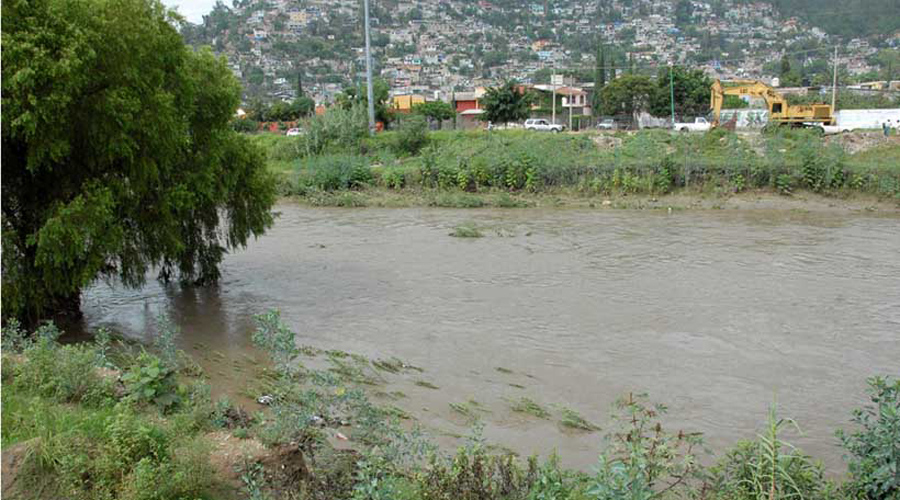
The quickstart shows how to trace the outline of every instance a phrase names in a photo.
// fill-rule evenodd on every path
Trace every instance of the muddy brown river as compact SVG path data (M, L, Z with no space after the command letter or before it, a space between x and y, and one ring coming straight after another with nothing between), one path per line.
M571 408L605 428L614 398L629 392L644 392L669 406L669 426L703 432L711 449L720 453L740 438L752 438L762 427L768 407L777 400L780 414L795 418L804 434L788 438L823 461L833 474L845 470L833 431L848 423L851 409L863 402L866 377L878 374L900 374L900 217L855 213L738 210L677 212L598 210L315 209L286 204L276 208L282 214L269 234L226 258L218 287L185 289L150 282L141 290L124 290L109 284L96 285L85 294L84 305L88 327L109 326L137 338L146 338L159 311L167 311L183 329L182 346L204 365L216 392L239 398L261 357L251 346L252 315L276 307L304 345L359 353L372 358L398 357L425 370L422 374L392 376L384 391L401 391L408 396L397 402L449 446L470 426L448 403L480 402L487 440L523 454L559 452L564 464L588 470L595 463L602 433L575 433L559 426L561 408ZM527 396L552 411L548 421L510 411L510 401ZM448 234L455 225L472 221L483 229L483 238L453 238ZM425 379L439 390L414 384Z

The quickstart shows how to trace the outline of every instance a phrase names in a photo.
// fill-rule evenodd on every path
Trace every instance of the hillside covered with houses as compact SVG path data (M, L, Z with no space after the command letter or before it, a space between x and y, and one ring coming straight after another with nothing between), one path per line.
M842 5L815 8L815 2L711 0L373 0L373 56L376 74L389 84L391 95L416 95L417 99L455 101L463 113L482 89L510 79L542 89L557 74L566 105L589 114L590 94L599 65L610 78L626 73L657 74L659 68L672 64L701 69L712 78L750 78L777 81L786 86L830 84L834 45L839 46L838 59L841 84L893 79L900 70L900 30L891 25L847 35L844 25L835 33L832 18L841 14ZM201 25L185 24L182 31L189 44L210 46L225 56L245 87L244 101L293 100L301 92L319 104L331 103L344 88L364 80L365 63L360 0L234 0L231 6L219 2ZM889 2L867 2L873 16L892 8Z

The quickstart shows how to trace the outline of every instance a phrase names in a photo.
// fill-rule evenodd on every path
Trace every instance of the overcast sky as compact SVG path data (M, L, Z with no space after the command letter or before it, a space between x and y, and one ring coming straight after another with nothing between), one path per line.
M162 0L164 4L170 7L174 7L192 23L198 23L202 22L202 16L208 14L212 9L215 4L215 0ZM228 1L226 4L230 4Z

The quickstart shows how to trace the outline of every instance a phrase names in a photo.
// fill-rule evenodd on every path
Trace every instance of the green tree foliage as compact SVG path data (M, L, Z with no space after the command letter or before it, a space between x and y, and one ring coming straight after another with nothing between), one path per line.
M291 102L279 101L268 103L256 102L250 110L250 117L254 120L263 122L272 121L294 121L312 114L315 107L315 102L310 98L304 95L295 99Z
M675 66L672 70L672 80L674 88L675 111L678 116L686 117L706 116L710 111L710 90L712 81L700 70ZM661 68L658 73L656 91L653 96L650 112L656 116L665 116L671 113L671 100L669 68Z
M388 105L390 86L384 79L374 79L373 95L375 103L375 119L385 124L389 124L393 118L392 113ZM368 104L367 91L367 87L364 83L356 87L351 86L344 89L343 92L336 97L336 103L343 109L348 110L357 105L361 106L363 109L367 109Z
M431 101L413 106L413 112L427 118L429 122L433 121L438 123L439 126L442 121L451 119L454 117L455 113L453 106L449 103L442 101Z
M796 86L801 84L802 76L797 70L793 70L789 59L786 55L781 58L779 73L780 82L782 86Z
M656 86L650 78L638 75L627 75L614 80L603 88L600 92L600 112L604 115L621 115L632 116L638 112L648 110L652 99L656 91Z
M532 94L522 91L514 80L510 80L501 86L488 89L481 101L485 111L482 119L495 123L507 123L526 119L529 115L529 108L533 98Z
M726 95L723 102L722 107L724 109L739 109L748 108L749 104L738 96L732 95Z
M880 78L884 80L895 80L900 72L900 48L893 49L881 49L874 57L874 62L878 64L881 68L881 73Z
M679 26L690 24L693 16L693 3L689 0L679 0L675 8L675 12L676 24Z
M269 210L275 199L274 183L264 168L263 153L230 128L230 120L240 100L240 88L224 61L206 50L196 52L185 46L174 26L173 16L158 0L16 0L2 4L2 277L4 318L18 317L31 322L65 308L77 308L80 290L102 276L117 276L127 286L141 285L149 268L158 268L161 277L206 282L218 278L218 264L228 249L243 246L249 237L260 235L273 221Z

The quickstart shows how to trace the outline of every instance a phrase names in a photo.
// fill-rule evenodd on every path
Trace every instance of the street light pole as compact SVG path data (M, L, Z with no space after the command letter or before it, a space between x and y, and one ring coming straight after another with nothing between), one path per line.
M833 76L832 99L832 117L836 110L837 75L837 71L838 59L837 61L838 53L838 48L836 44L834 51L833 68Z
M671 114L671 126L674 131L675 125L675 112L674 89L674 84L673 67L670 62L670 92Z
M551 77L552 97L552 123L555 124L556 122L556 87L555 82L556 78L555 73L555 60L553 64L553 69Z
M374 99L371 50L370 45L370 27L369 0L364 0L364 20L366 68L368 112L369 132L370 136L374 136L375 132L375 122Z

